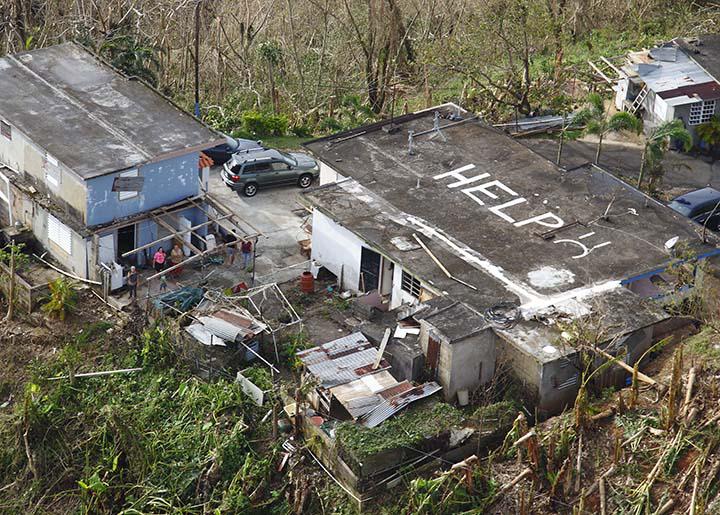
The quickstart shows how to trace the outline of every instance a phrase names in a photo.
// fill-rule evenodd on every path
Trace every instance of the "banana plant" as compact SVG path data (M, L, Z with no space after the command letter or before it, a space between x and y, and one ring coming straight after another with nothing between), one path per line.
M661 163L668 148L671 140L678 141L681 145L683 150L687 152L692 146L692 136L685 128L682 120L677 119L667 122L665 122L654 128L647 138L642 152L641 163L637 185L638 189L641 188L646 170L654 171L661 176L662 167ZM651 183L655 182L659 177L656 177Z

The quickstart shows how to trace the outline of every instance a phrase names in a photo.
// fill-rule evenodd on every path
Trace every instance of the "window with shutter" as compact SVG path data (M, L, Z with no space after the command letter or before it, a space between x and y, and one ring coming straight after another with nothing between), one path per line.
M69 255L72 255L72 232L69 228L52 215L48 214L48 239Z
M121 191L117 193L120 201L127 200L134 198L138 196L138 191ZM137 168L133 170L130 170L119 174L120 177L137 177L139 176Z

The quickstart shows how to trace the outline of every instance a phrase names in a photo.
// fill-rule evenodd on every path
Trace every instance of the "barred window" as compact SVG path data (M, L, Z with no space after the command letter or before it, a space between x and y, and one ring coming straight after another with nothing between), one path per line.
M420 281L416 278L410 274L405 271L402 271L401 289L414 297L419 299L422 287Z
M708 101L698 102L691 105L689 119L688 123L691 125L696 125L710 121L715 112L715 108L716 100L710 100Z

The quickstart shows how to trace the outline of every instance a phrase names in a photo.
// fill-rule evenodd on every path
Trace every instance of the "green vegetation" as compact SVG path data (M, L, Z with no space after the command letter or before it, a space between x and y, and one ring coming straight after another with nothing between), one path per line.
M419 446L425 439L434 437L457 426L463 419L462 414L455 408L448 404L430 401L422 403L416 403L412 409L404 411L374 428L370 429L351 422L341 423L337 429L337 436L338 442L342 449L358 462L362 462L363 458L389 450L405 447Z
M34 380L27 387L24 402L19 403L13 415L4 415L0 425L0 484L31 481L18 496L8 492L0 493L0 511L19 513L48 495L67 513L155 513L159 512L206 513L216 509L221 513L286 513L290 511L281 495L273 495L273 469L276 453L274 447L264 447L263 440L270 432L270 422L260 423L266 411L249 401L234 382L222 381L207 383L193 377L177 362L167 333L159 328L148 331L129 349L106 358L103 367L141 366L145 369L137 374L48 382L43 378L65 374L68 363L76 360L82 348L101 338L107 325L98 324L81 333L75 344L62 351L55 361L36 367Z
M720 146L720 117L716 115L712 117L710 121L699 125L696 129L696 132L701 141L705 143L709 147L710 151L716 151Z
M42 310L49 315L53 317L57 317L59 320L64 321L67 315L74 310L77 300L77 293L71 281L64 277L60 277L49 283L50 294L46 303L42 306Z
M649 191L654 191L661 182L664 172L662 161L669 147L671 141L676 141L681 143L681 148L686 152L690 150L692 146L692 135L685 129L683 120L677 119L671 121L663 123L653 129L646 139L642 154L640 171L637 184L638 189L641 188L645 170L647 169L651 178L649 186Z
M585 132L598 137L597 149L594 162L599 165L604 137L611 133L625 131L639 133L642 128L642 122L633 115L627 112L618 112L609 116L605 106L605 101L603 97L596 93L592 93L586 98L586 106L577 113L574 119L574 123L586 126Z

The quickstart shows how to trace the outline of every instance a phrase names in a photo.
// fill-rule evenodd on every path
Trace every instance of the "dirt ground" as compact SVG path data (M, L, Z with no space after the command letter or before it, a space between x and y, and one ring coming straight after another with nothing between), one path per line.
M7 402L6 408L21 396L21 387L30 377L29 365L33 363L42 363L59 352L70 342L74 341L82 331L93 325L102 324L107 335L102 338L104 344L86 356L84 366L91 367L95 358L100 358L111 346L124 344L129 333L131 320L127 314L121 314L111 309L85 288L78 292L76 308L64 321L50 318L41 311L37 311L29 315L18 313L12 322L0 318L0 398L0 406ZM7 308L4 304L0 304L3 314Z

